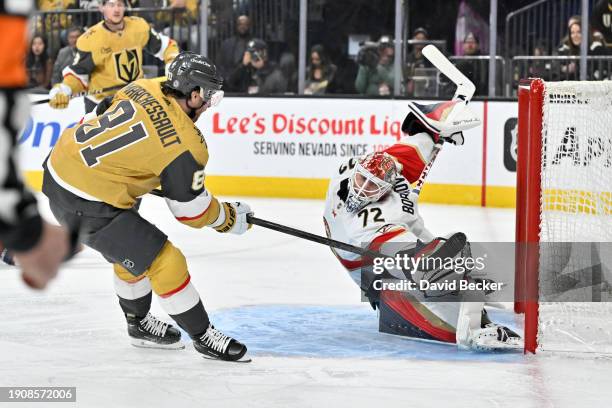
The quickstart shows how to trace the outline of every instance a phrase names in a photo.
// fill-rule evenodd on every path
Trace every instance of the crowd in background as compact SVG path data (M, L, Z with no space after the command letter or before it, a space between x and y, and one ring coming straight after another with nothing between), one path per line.
M414 28L404 48L400 84L400 94L410 96L444 96L450 89L420 52L427 43L434 43L452 57L452 61L476 84L476 95L486 95L488 91L488 65L489 31L486 5L480 0L458 2L453 24L449 24L455 37L441 35L434 18L410 23ZM219 33L209 29L211 35L220 45L209 52L225 79L224 90L228 92L256 94L271 94L298 93L297 41L287 33L284 38L257 38L249 11L256 0L235 0L230 2L233 33L229 32L221 39ZM335 94L361 94L371 96L394 95L395 78L394 65L395 51L393 18L378 18L375 30L364 26L364 32L371 40L363 42L356 55L350 55L346 46L327 39L324 34L309 36L304 95ZM38 0L38 10L46 13L36 18L26 61L30 87L47 89L61 80L61 71L74 59L76 39L87 29L75 15L56 12L70 9L97 10L99 0ZM159 30L171 36L181 38L180 48L199 49L198 34L199 0L134 0L125 2L132 8L167 8L181 10L183 17L170 19L160 12L148 11L140 14ZM612 56L612 30L610 23L612 0L595 0L591 11L588 56ZM580 55L581 29L580 15L568 19L566 35L562 38L541 38L531 50L522 50L522 55L541 56L549 55L570 57ZM546 80L579 79L579 61L571 59L530 60L525 73L517 67L510 74L515 78L527 75L541 77ZM590 69L589 80L609 79L612 74L607 67ZM325 0L310 0L315 4L332 14L336 6ZM222 17L230 14L211 14L209 20L218 25ZM496 62L500 82L505 68ZM439 37L430 34L432 25ZM530 2L516 2L516 7ZM211 9L215 8L215 1L211 1ZM393 10L386 6L387 15ZM360 0L354 6L365 3Z

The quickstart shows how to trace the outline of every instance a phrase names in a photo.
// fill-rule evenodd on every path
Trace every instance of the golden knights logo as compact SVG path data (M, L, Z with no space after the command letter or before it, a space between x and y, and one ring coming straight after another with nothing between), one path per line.
M117 78L127 83L132 82L139 78L140 74L140 66L141 66L138 53L136 49L126 49L113 55L115 63Z

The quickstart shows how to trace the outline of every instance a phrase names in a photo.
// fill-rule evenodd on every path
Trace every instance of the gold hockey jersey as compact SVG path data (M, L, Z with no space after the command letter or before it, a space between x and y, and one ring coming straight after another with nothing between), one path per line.
M129 83L143 77L143 48L167 64L171 62L179 52L176 42L168 37L158 33L143 19L139 17L124 17L124 30L114 32L108 29L103 21L95 25L85 32L77 41L77 53L72 64L64 69L63 74L64 78L63 82L71 88L73 93L87 90L91 93L95 93L103 89ZM113 91L95 95L89 97L95 102L112 93Z
M51 153L46 165L54 180L65 189L82 198L93 201L102 201L118 208L131 208L139 197L161 186L177 219L191 226L198 227L210 224L219 217L219 202L204 188L204 168L208 160L207 146L201 133L176 100L163 94L160 81L141 79L127 86L116 94L111 105L102 115L64 131Z

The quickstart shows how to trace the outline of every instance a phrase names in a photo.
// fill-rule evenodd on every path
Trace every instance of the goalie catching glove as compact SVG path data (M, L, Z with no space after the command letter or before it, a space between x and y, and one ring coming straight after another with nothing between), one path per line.
M212 224L210 226L220 233L230 233L239 235L242 234L251 228L252 224L248 223L247 216L253 213L248 204L241 202L233 202L235 203L222 202L218 219Z

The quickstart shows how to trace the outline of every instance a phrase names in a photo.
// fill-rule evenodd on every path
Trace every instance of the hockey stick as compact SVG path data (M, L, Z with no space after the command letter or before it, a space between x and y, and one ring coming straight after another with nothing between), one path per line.
M373 258L378 257L386 257L386 255L378 252L365 249L342 242L331 239L283 225L255 217L251 215L247 215L247 221L251 224L304 239L349 252ZM150 192L150 194L160 197L165 197L162 191L156 188Z
M462 111L469 103L475 91L475 85L462 73L433 45L428 45L422 49L423 55L442 73L448 77L457 87L452 100L464 102L462 103L457 103L447 117L446 122L451 123L458 113ZM470 345L472 331L479 329L481 325L481 314L484 306L484 302L462 301L459 312L456 331L456 338L457 342L460 347L466 347ZM435 159L436 151L431 159ZM430 160L431 165L434 160Z
M437 156L443 145L444 141L441 137L435 144L432 150L431 157L429 161L423 169L418 180L416 181L415 186L410 193L409 198L413 199L418 198L420 194L425 181L430 171Z
M255 216L247 215L247 221L251 224L304 239L349 252L373 258L380 257L386 258L388 256L375 251L365 249L342 242L303 231L290 227L254 217Z
M465 108L469 103L475 91L475 85L460 71L432 44L423 48L422 53L439 71L450 79L457 87L453 100L463 102L456 105L446 118L446 122L451 122L455 116ZM418 198L421 192L423 185L444 142L441 136L434 146L429 161L422 171L420 176L410 194L410 198Z
M446 122L451 122L455 115L468 105L475 91L475 85L458 69L432 44L423 47L422 54L443 74L451 80L457 87L452 100L460 100L464 102L456 106L446 119Z
M117 85L110 87L100 89L92 92L88 92L84 91L70 96L70 100L83 96L93 96L120 89L129 84L120 84L122 85ZM49 103L51 98L44 99L40 100L30 103L33 105L37 105Z

